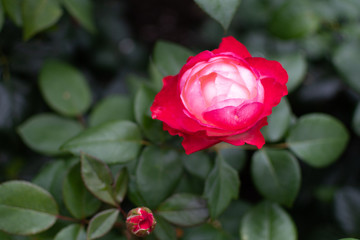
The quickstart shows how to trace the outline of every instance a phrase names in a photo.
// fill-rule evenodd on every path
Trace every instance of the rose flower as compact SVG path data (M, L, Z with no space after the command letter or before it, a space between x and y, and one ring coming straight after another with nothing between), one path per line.
M238 146L247 143L261 148L265 142L260 130L263 126L267 125L267 118L272 112L272 108L278 104L283 96L287 95L287 86L288 74L279 62L267 60L259 57L252 57L245 46L230 36L223 39L218 49L202 52L195 56L189 58L178 74L174 76L168 76L163 79L163 88L156 96L151 108L152 118L163 121L163 128L171 134L183 137L182 144L187 154L207 148L222 141Z

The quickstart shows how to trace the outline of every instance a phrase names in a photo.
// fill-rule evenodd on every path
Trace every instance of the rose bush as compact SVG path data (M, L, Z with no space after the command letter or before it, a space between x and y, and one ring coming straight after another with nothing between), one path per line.
M223 141L238 146L247 143L261 148L265 142L260 130L263 126L267 125L267 117L271 114L272 110L280 101L283 96L287 95L287 86L288 74L279 62L267 60L259 57L252 57L244 45L231 36L223 38L223 39L218 49L202 52L195 56L189 58L178 74L174 76L168 76L163 79L163 88L156 96L151 109L153 118L163 121L163 128L171 134L183 137L182 144L187 154L204 149Z

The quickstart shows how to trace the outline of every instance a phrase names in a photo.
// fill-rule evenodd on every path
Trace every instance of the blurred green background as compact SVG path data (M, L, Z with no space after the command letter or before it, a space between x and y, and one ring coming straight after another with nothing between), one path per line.
M334 116L344 123L351 133L351 138L347 150L336 163L326 168L316 169L301 162L302 174L302 184L300 194L293 207L289 211L298 227L299 239L336 239L346 236L360 236L360 107L357 108L360 96L360 0L243 0L228 30L224 31L221 25L207 15L191 0L168 1L164 0L94 0L87 23L79 21L70 10L65 10L59 20L44 31L40 32L27 41L23 41L23 31L15 10L7 12L7 16L3 18L4 12L0 12L0 94L0 181L15 179L23 179L30 180L49 159L32 151L21 142L16 128L33 114L50 111L41 96L38 85L38 75L44 61L51 58L61 59L73 65L85 74L93 92L93 103L106 96L116 93L128 94L133 91L132 83L134 79L148 78L148 67L156 40L165 40L177 43L197 52L217 47L223 36L232 35L245 45L253 56L259 56L280 61L289 73L289 101L295 117L312 112L323 112ZM240 196L255 203L260 197L251 183L249 171L244 171Z

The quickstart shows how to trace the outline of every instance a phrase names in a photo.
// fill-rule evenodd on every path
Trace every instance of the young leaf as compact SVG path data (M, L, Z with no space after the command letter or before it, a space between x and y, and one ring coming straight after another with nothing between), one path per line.
M168 221L173 224L184 227L187 227L203 223L208 219L209 213L206 202L203 198L195 195L184 193L179 193L181 194L176 194L169 198L161 204L157 210L157 214L161 216Z
M116 201L114 200L112 186L113 178L109 169L106 164L96 159L86 155L82 153L81 158L81 174L84 182L87 188L97 197L103 201L109 204L116 206Z
M231 22L239 6L240 6L241 0L194 0L199 6L202 9L213 18L223 26L224 30L228 29Z
M163 41L158 41L155 46L154 51L154 62L157 67L162 75L165 76L174 75L178 74L183 65L184 65L189 57L195 55L191 51L181 46L174 43Z
M80 172L80 163L71 168L66 177L63 183L63 196L64 202L66 206L69 211L75 218L79 219L83 219L95 213L99 209L101 202L88 192L83 183Z
M54 239L55 240L86 240L86 234L84 228L84 227L79 224L74 224L67 226L68 227L62 229L60 232L58 232Z
M261 129L262 134L263 133L266 140L272 142L276 142L282 139L285 135L290 125L291 117L291 110L288 102L286 98L282 98L281 102L277 106L273 108L273 112L272 113L268 118L268 125Z
M126 192L127 192L127 188L129 181L129 176L128 172L126 168L123 168L118 174L116 178L114 186L114 190L115 198L118 203L120 203L124 200Z
M24 123L18 127L18 131L21 137L26 144L28 146L32 149L43 154L54 155L61 153L59 149L62 144L82 131L83 127L76 121L60 117L56 115L52 114L40 114L33 116Z
M214 219L218 217L226 208L230 203L231 199L237 199L239 192L240 182L238 174L225 160L221 155L217 155L215 166L208 176L205 183L204 196L208 201L210 212L210 216Z
M0 230L13 234L19 234L24 235L35 234L44 231L52 226L56 221L56 217L58 213L58 208L56 203L53 198L48 192L37 186L28 182L22 181L9 181L1 184L0 187Z
M306 115L300 118L293 128L292 128L286 141L289 147L297 156L310 165L314 167L324 167L332 163L339 157L346 147L349 137L347 130L340 121L328 115L315 113Z
M144 149L140 158L136 172L136 181L138 190L150 209L154 209L173 192L175 187L179 181L182 173L181 160L177 152L158 148L158 147L151 146Z
M99 213L92 218L89 224L87 231L87 239L89 240L96 239L101 237L111 230L112 227L115 223L117 219L119 214L119 210L115 209L109 209Z
M2 0L3 7L4 11L17 26L22 26L23 22L22 15L22 11L21 7L23 2L22 0Z
M300 167L299 166L296 158L292 154L285 150L280 150L262 149L255 153L252 158L251 171L254 183L259 192L266 198L287 206L291 206L297 195L300 187L301 179Z
M95 126L112 121L119 120L133 120L133 111L132 104L129 98L125 96L118 95L114 95L106 98L100 101L94 108L90 115L89 124L91 127Z
M62 10L58 2L59 1L39 0L27 0L22 2L22 12L24 32L24 39L27 40L37 33L55 24L62 14Z
M90 128L82 132L78 135L71 139L61 147L62 150L69 151L76 155L80 155L81 152L83 152L100 159L107 163L123 163L135 159L141 147L141 136L137 125L129 121L114 121L109 123L104 124Z
M93 20L94 19L92 11L93 9L93 2L90 0L62 0L62 1L65 6L65 7L76 20L80 22L81 25L87 30L93 34L96 30Z
M156 93L154 90L144 85L142 85L138 90L135 96L134 107L135 118L137 123L139 124L143 131L145 136L149 139L154 142L163 142L168 135L163 129L163 125L161 121L154 120L151 116L150 107L155 97Z
M360 197L360 191L354 188L347 187L338 191L335 196L335 216L340 225L345 231L347 233L351 235L359 235L360 233L359 227L360 221L360 209L359 205Z
M241 240L255 239L270 240L297 240L297 233L296 228L292 220L288 214L280 207L276 204L269 202L262 202L255 207L246 214L243 219L241 224L240 235Z
M45 100L49 106L59 113L66 116L77 116L83 114L89 108L91 101L91 95L89 87L84 76L76 69L64 62L56 60L49 60L45 62L40 74L39 83L41 92ZM34 12L32 8L29 12ZM48 1L52 3L57 1Z

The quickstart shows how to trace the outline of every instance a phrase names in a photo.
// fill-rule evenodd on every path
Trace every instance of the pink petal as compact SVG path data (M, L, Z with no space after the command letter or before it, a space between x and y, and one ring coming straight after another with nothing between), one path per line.
M271 78L265 78L260 80L264 89L264 116L267 116L271 114L272 110L272 108L279 104L283 96L287 95L287 89L286 85L283 85L276 81L275 79Z
M251 57L251 55L248 51L247 48L233 37L232 36L228 36L228 37L223 38L221 43L220 44L219 48L212 51L214 54L223 53L229 52L234 53L238 56L243 58L247 58Z
M265 58L255 57L253 58L247 58L246 60L250 65L251 66L259 72L260 76L260 78L272 78L274 79L281 84L286 84L288 80L288 75L286 71L279 62L275 61L267 60Z

